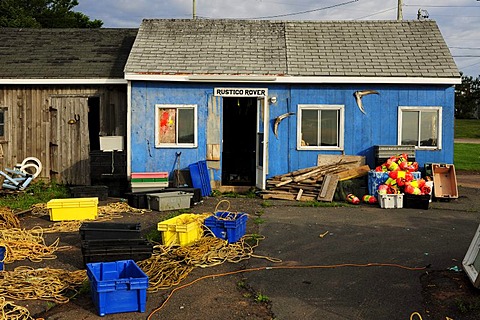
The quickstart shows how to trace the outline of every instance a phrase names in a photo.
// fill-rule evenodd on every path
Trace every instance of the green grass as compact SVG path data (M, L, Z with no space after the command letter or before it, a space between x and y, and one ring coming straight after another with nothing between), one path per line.
M456 170L476 171L480 171L480 144L458 143L454 143L454 162Z
M455 130L454 137L457 138L461 138L480 139L480 120L472 119L455 119Z
M8 207L15 211L20 211L29 209L33 205L39 203L46 203L50 200L53 199L70 198L71 196L67 186L54 183L48 183L41 181L35 182L29 185L25 191L0 197L0 206Z

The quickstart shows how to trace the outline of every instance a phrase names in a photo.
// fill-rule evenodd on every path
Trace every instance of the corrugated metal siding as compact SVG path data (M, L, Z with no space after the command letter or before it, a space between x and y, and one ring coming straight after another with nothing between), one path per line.
M299 169L316 165L318 154L365 155L370 166L374 166L374 145L397 145L398 106L441 106L443 115L442 142L442 151L417 151L417 160L421 166L426 162L453 163L453 128L454 88L449 86L377 85L362 86L344 85L268 85L269 96L277 96L277 102L270 105L269 177ZM210 99L214 87L266 87L266 85L250 84L227 85L223 83L215 84L175 84L134 82L132 86L132 172L155 171L174 171L175 167L175 153L181 152L181 167L186 167L190 164L206 158L206 146L207 122ZM298 104L339 104L345 106L345 136L344 151L329 151L297 150L296 142L297 122L296 115L287 118L281 122L277 139L273 133L273 124L276 117L287 112L298 112L297 108ZM163 103L186 104L198 104L198 120L199 140L198 149L170 149L166 148L156 149L154 145L154 105ZM375 89L381 94L365 96L362 98L366 114L361 113L352 94L357 90ZM221 176L219 170L213 170L214 181L219 181ZM222 118L221 111L217 117Z

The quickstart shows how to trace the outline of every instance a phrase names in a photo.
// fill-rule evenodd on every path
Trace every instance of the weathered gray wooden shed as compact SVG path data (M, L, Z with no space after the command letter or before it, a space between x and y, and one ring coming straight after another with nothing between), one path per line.
M0 168L10 168L19 163L26 157L36 157L42 162L43 170L40 177L68 184L89 185L91 181L90 170L90 153L100 149L99 136L126 136L126 117L127 85L123 72L126 61L137 33L137 29L17 29L7 28L0 31Z

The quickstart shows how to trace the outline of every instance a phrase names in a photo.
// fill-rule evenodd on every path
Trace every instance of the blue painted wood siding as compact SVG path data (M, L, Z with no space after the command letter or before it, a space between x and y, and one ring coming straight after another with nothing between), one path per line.
M269 96L277 96L277 102L270 105L269 152L269 168L267 177L285 173L302 168L316 166L318 154L366 155L369 166L374 167L374 145L397 145L398 136L398 106L442 106L442 149L433 151L427 150L417 150L416 159L420 165L431 162L442 163L453 163L454 111L454 86L438 85L285 85L260 84L188 83L134 82L132 84L132 145L132 172L173 171L176 167L176 153L181 152L180 163L182 168L206 158L206 144L208 104L212 97L214 87L256 87L269 89ZM344 151L297 150L296 140L297 128L297 119L295 115L285 119L280 124L277 139L273 133L273 124L276 117L287 112L297 113L298 104L333 104L345 106ZM198 104L198 148L155 148L155 104ZM364 96L363 101L366 114L361 113L353 95L356 90L376 90L381 94ZM213 180L221 181L221 170L212 170Z

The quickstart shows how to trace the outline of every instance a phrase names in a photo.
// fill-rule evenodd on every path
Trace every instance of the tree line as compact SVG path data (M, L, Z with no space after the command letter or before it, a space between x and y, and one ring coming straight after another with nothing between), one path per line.
M92 20L83 13L73 11L72 9L79 4L77 0L0 0L0 27L29 28L100 28L104 23L100 20Z
M455 86L455 117L459 119L479 119L480 99L480 76L476 78L469 76L462 75L462 83Z

